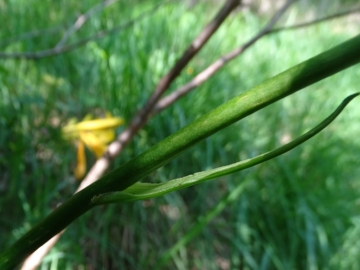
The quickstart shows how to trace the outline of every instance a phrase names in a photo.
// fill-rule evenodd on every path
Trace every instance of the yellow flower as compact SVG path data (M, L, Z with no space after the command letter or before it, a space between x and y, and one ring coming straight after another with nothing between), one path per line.
M106 149L106 145L115 139L115 128L123 124L124 120L121 118L116 117L112 117L110 113L107 113L106 118L94 119L89 115L85 116L84 120L78 123L76 119L70 119L69 123L62 128L62 134L65 139L75 141L77 146L77 165L75 169L75 179L81 179L84 175L86 171L86 160L84 144L96 155L97 159L102 156Z

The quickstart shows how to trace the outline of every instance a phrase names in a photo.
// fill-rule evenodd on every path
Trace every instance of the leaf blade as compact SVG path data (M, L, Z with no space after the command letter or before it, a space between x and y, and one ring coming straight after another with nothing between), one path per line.
M120 203L148 199L161 196L168 193L194 185L222 176L243 170L254 166L276 157L287 152L308 140L320 132L330 124L356 96L358 96L360 93L356 93L345 98L335 111L318 125L312 129L296 139L276 149L246 160L241 161L233 164L206 171L196 173L191 175L161 183L156 184L146 183L136 183L123 191L107 193L96 196L91 200L91 204L98 205L112 203Z

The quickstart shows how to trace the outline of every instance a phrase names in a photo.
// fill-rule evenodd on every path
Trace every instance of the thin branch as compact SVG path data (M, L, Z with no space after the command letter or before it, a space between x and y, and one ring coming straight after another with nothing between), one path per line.
M337 18L342 17L360 12L360 7L355 9L344 11L337 13L318 19L313 20L308 22L301 23L290 26L287 26L275 28L271 30L268 34L276 33L282 31L292 30L301 28L314 25L322 22L332 20Z
M240 0L228 0L216 16L195 39L170 71L170 72L163 77L158 84L153 93L140 111L135 116L126 130L118 136L118 139L109 145L107 151L102 158L98 159L79 187L76 192L78 192L91 184L100 178L103 173L107 170L112 161L132 139L141 127L145 125L151 112L163 93L168 89L170 85L188 63L200 50L233 10L240 4ZM39 265L42 259L56 242L59 238L62 232L61 232L46 243L26 259L21 269L26 270L36 269Z
M70 36L70 35L79 30L90 17L101 11L107 7L119 1L120 0L106 0L88 10L86 13L82 14L77 18L75 22L64 34L62 38L57 44L55 47L56 49L63 47Z
M192 80L186 84L177 89L169 95L160 100L154 109L152 114L156 114L162 110L166 108L172 104L177 100L192 90L200 85L207 80L213 75L221 68L230 61L244 52L248 48L252 45L262 37L269 33L275 24L288 8L292 4L298 0L288 0L280 10L274 15L266 26L251 39L247 42L241 46L237 48L231 52L221 57L210 65L204 70L200 73Z
M43 58L57 55L71 51L76 49L88 43L88 42L98 40L109 35L112 35L118 32L134 25L134 24L156 12L162 5L167 4L175 0L171 0L166 2L158 4L134 18L125 23L122 24L110 29L100 31L93 35L76 42L72 44L57 48L53 48L40 51L36 52L24 52L12 53L0 52L0 58L10 58L19 59L23 58L28 59L39 59Z

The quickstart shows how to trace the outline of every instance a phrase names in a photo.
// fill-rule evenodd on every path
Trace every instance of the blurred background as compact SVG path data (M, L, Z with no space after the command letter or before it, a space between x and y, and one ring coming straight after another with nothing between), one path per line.
M162 269L360 269L360 216L359 197L360 149L359 100L354 100L334 123L314 138L289 153L251 169L148 201L97 207L70 225L57 244L45 258L40 269L150 269L162 260ZM88 40L79 46L64 53L36 59L0 58L0 250L4 250L49 213L59 204L71 196L80 183L73 177L77 160L75 146L61 137L61 128L73 117L80 119L90 113L95 115L107 112L129 121L148 98L161 77L167 72L190 43L223 5L223 1L147 1L117 1L93 14L79 30L69 36L65 45L75 44L104 30L116 29L100 38ZM358 34L360 29L360 12L296 30L283 31L265 36L243 54L231 62L201 86L150 120L114 162L113 168L132 158L212 109L267 79ZM301 91L260 111L203 141L145 179L149 182L165 181L203 170L225 165L269 151L302 134L319 123L334 110L347 95L359 91L360 66L354 66ZM42 51L64 45L58 43L80 15L98 5L102 1L0 0L0 51L5 54ZM188 81L222 55L236 48L254 36L280 7L281 1L246 0L226 21L171 86L170 92ZM276 26L288 26L344 11L360 9L358 1L299 0L283 16ZM94 155L86 150L88 169L95 161ZM135 18L136 23L117 30L117 27ZM243 189L229 199L229 194L240 185Z

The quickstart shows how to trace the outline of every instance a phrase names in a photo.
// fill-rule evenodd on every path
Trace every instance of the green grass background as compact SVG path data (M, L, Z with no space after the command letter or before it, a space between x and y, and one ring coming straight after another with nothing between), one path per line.
M152 269L176 243L189 237L189 231L198 226L189 243L181 245L161 269L359 269L360 243L359 173L360 155L359 100L355 100L330 127L313 139L289 153L255 168L148 201L99 207L89 212L73 223L45 259L40 269ZM64 54L39 60L0 59L0 251L5 249L74 192L78 185L73 176L76 159L75 147L61 139L60 128L72 117L83 118L86 114L108 111L129 120L147 99L161 76L165 74L191 41L221 6L216 2L201 2L190 10L185 3L174 2L163 6L155 13L122 31ZM346 40L359 32L358 17L352 16L299 30L283 32L265 37L197 89L151 120L116 160L114 166L123 163L220 104L288 68ZM148 177L146 181L163 181L248 158L278 147L284 138L295 138L320 122L349 94L359 91L360 66L355 66L280 101L209 138ZM55 46L66 28L74 21L78 12L85 12L98 1L13 1L0 1L0 17L3 22L0 32L0 50L7 52L37 51ZM267 22L269 14L259 15L253 8L231 15L200 53L189 65L197 73L220 56L248 40ZM120 1L89 20L68 42L74 42L102 29L114 27L146 11L160 1ZM287 25L309 18L353 7L353 1L336 1L331 5L324 5L324 1L299 1L280 22ZM198 225L220 204L225 203L226 207L205 226ZM32 38L18 38L23 33L56 27L54 31ZM193 78L184 71L171 87L171 91ZM229 204L225 197L243 182L244 188ZM95 161L88 152L89 166Z

